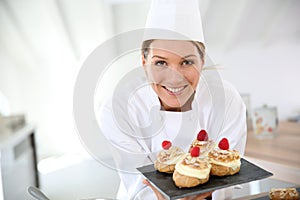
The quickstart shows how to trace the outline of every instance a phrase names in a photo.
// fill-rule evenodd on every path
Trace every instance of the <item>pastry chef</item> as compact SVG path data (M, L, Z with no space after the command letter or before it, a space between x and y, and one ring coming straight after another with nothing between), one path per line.
M204 129L208 132L209 138L218 142L225 136L229 141L231 149L236 149L243 155L246 142L246 110L240 95L231 84L221 78L216 70L210 69L211 62L205 51L205 46L198 0L153 0L149 12L141 51L143 75L131 77L127 83L120 84L112 96L107 99L99 111L98 116L99 125L104 135L111 145L111 150L121 181L118 195L118 199L159 199L163 198L157 190L152 187L135 168L154 163L158 151L162 150L161 145L162 141L167 140L172 141L173 145L180 147L187 152L191 144L200 130ZM212 199L230 199L232 194L232 188L227 188L212 192ZM202 199L199 195L196 199Z

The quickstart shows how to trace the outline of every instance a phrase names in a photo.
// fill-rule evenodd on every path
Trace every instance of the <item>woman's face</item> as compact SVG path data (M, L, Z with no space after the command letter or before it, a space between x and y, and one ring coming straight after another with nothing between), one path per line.
M150 82L152 87L158 96L164 109L167 110L179 111L190 102L190 104L199 81L200 73L204 63L195 45L191 42L187 41L165 40L154 40L150 45L148 56L142 60L147 77Z

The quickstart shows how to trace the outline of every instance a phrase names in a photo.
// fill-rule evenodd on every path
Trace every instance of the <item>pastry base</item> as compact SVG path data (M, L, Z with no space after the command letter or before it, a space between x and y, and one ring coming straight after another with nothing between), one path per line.
M171 165L162 164L162 163L156 161L154 164L155 169L156 169L160 172L169 173L173 173L175 170L175 164Z
M174 181L176 186L180 188L187 187L187 188L192 187L194 187L198 185L206 183L209 179L209 173L205 179L200 179L193 177L186 176L179 173L175 170L173 174L173 179Z
M210 174L213 175L218 176L222 176L233 175L239 172L240 170L240 165L239 167L235 169L228 167L211 163L212 166Z

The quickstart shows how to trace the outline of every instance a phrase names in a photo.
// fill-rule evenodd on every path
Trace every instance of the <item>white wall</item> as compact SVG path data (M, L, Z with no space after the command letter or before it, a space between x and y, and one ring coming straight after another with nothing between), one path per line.
M20 93L21 92L20 83L18 79L18 68L17 68L8 60L4 58L6 57L1 57L1 53L0 55L0 90L7 99L9 101L10 111L11 112L16 113L20 113L22 112L22 108L21 103L22 105L22 99Z
M135 30L135 29L144 28L145 23L147 18L147 13L150 7L151 0L144 0L144 1L127 3L125 4L115 5L113 6L114 18L114 29L116 33L118 33Z
M283 41L266 46L261 45L243 45L231 50L220 52L211 49L210 53L216 62L223 65L224 69L220 71L224 79L226 79L233 83L240 93L247 93L251 95L251 100L252 108L259 107L265 104L272 106L277 106L278 110L279 119L283 120L300 113L300 95L299 91L300 87L300 71L299 60L300 44L287 41Z

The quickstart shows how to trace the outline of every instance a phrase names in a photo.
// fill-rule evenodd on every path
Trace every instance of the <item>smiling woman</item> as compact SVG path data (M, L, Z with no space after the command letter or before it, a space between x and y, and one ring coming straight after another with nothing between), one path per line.
M151 86L158 96L162 105L162 109L170 111L184 111L191 110L191 104L193 100L195 91L199 81L202 68L204 64L204 45L201 43L196 43L189 41L161 40L151 40L149 41L145 41L142 46L142 62L148 79L151 83Z
M161 142L166 140L188 152L191 145L198 132L202 129L207 130L209 138L217 143L223 138L227 138L230 142L230 147L237 150L243 155L246 141L246 111L242 99L232 85L221 79L217 71L213 70L201 71L205 63L205 44L202 29L201 17L199 11L198 0L172 0L153 0L148 17L142 40L141 54L144 75L141 67L137 68L143 73L128 73L117 86L112 96L108 97L101 106L98 115L98 121L102 132L110 144L112 155L121 180L119 199L163 199L163 195L147 181L143 181L144 177L135 168L156 162L156 154L161 151ZM213 192L212 196L216 199L225 199L230 198L231 188ZM202 199L211 194L211 192L206 194L198 195L196 199Z

